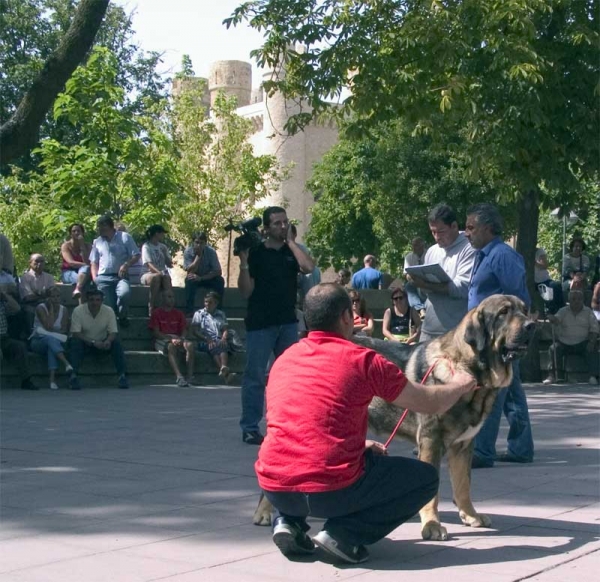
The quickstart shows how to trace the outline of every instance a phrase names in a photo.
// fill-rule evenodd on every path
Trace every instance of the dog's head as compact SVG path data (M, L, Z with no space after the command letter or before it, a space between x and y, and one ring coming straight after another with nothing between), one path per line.
M507 385L512 378L510 368L513 360L526 354L535 326L534 322L528 317L524 302L514 296L508 295L493 295L483 301L468 313L465 319L464 340L474 351L481 366L488 369L492 376L494 386L501 387Z

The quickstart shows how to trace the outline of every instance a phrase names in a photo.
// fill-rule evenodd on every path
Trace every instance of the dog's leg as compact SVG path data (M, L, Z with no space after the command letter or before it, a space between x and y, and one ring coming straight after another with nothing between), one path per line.
M424 506L419 512L422 526L422 537L426 540L445 541L448 537L446 528L441 525L438 511L439 495L439 490L435 497ZM438 436L431 438L420 438L418 447L419 449L419 460L426 462L434 466L439 472L440 468L443 444Z
M464 448L464 442L450 447L448 451L448 465L453 491L454 502L458 507L460 519L465 525L473 527L491 527L491 520L489 516L477 512L472 504L470 492L471 486L471 464L473 452L473 444Z
M271 526L271 516L273 511L273 507L266 497L261 493L258 505L255 511L253 518L253 524L261 526Z

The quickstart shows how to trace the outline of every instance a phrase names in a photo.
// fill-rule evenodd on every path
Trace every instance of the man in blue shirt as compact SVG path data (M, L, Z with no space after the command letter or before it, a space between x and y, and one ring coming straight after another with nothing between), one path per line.
M140 253L133 239L128 233L116 230L112 218L108 216L101 216L97 221L97 229L100 236L94 240L90 256L91 271L92 277L98 289L104 293L105 303L113 309L118 317L121 325L126 326L128 322L127 317L128 302L130 291L128 276L129 268L139 260Z
M375 256L371 255L366 255L364 258L364 268L358 271L353 275L351 284L353 289L380 289L382 286L382 273L375 268L377 265L377 260Z
M473 247L477 250L468 292L468 310L472 309L486 298L494 294L515 295L530 306L530 298L526 287L525 268L523 259L516 251L502 241L502 218L494 205L482 203L468 208L465 232ZM507 388L500 390L492 410L475 439L475 447L472 468L483 468L492 467L495 461L529 463L533 460L534 448L526 396L521 384L518 361L513 361L513 381ZM508 451L496 457L495 444L503 411L509 423Z

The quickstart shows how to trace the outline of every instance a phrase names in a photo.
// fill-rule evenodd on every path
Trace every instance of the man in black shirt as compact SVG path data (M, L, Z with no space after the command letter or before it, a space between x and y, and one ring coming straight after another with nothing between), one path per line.
M271 353L277 357L298 339L297 321L295 311L298 272L309 273L314 269L314 261L296 242L284 208L273 206L266 209L262 215L266 240L258 247L240 252L240 270L238 286L242 295L248 299L247 317L245 321L247 330L247 361L242 383L242 415L240 421L243 441L248 444L261 445L263 438L258 425L263 416L266 371Z

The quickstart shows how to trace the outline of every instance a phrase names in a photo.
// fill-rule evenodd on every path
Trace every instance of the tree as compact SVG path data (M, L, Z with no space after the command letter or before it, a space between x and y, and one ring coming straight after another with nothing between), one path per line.
M528 272L532 273L539 209L557 206L556 192L564 205L579 198L582 182L597 176L599 159L598 64L599 17L598 0L383 0L376 2L329 0L258 0L243 3L225 23L229 26L244 21L265 33L265 45L254 53L259 63L277 67L285 63L286 77L267 83L266 90L281 90L287 97L303 98L309 107L289 121L288 130L300 130L313 116L327 113L342 119L353 113L348 132L359 135L383 121L403 118L414 130L436 137L453 132L460 136L474 176L485 175L495 187L497 201L517 202L519 211L518 248L524 255ZM326 100L340 96L343 86L350 86L353 94L337 109ZM303 50L295 50L296 43L303 43Z
M12 116L0 126L0 164L5 165L28 152L36 144L39 128L58 93L90 49L107 9L109 0L81 0L69 28L55 51L49 54L42 68L33 80ZM17 38L13 38L14 45L21 41ZM14 35L14 29L10 29L10 33Z
M459 217L459 223L463 223L466 208L473 203L493 198L496 192L482 179L475 181L469 176L469 159L462 154L461 141L458 137L447 137L443 150L434 148L431 137L422 135L414 137L403 122L381 123L367 136L360 139L342 138L317 166L307 186L316 199L306 242L322 267L333 266L337 269L348 264L352 258L374 253L380 258L383 267L391 273L400 273L412 237L421 236L426 240L431 239L426 217L433 206L442 201L452 205ZM504 207L504 213L509 217L508 232L514 231L514 214Z

